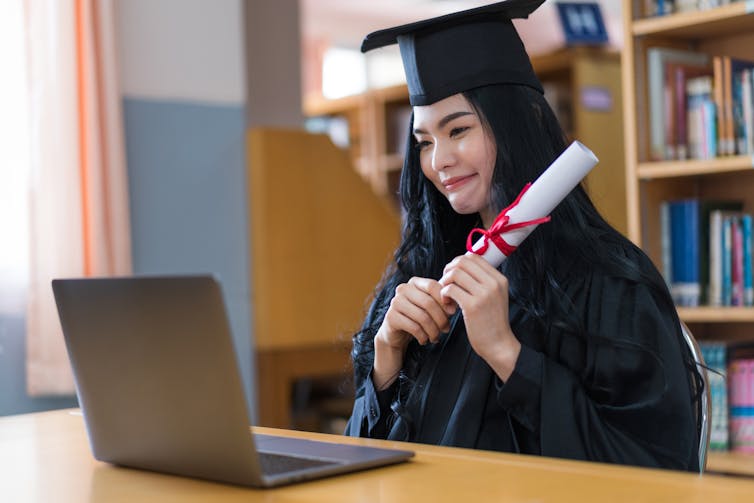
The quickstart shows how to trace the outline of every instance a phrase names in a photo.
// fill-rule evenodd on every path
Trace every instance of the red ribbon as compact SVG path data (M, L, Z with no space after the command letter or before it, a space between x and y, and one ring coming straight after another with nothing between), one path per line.
M528 221L515 223L510 223L510 217L506 214L518 205L522 197L530 187L532 183L527 183L514 201L500 212L488 230L477 228L473 229L469 234L467 240L466 247L468 251L482 255L488 250L490 240L502 253L509 257L518 247L509 244L502 238L502 234L514 230L532 225L536 225L550 221L551 217L548 216ZM482 246L477 250L473 250L473 235L480 234L484 236Z

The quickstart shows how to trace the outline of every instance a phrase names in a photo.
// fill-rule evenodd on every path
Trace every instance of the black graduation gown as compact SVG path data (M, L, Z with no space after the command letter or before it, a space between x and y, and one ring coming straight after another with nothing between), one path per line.
M397 384L378 395L370 378L357 391L352 414L345 433L349 435L412 441L424 443L654 467L698 470L696 423L687 367L684 363L677 316L667 309L648 286L609 276L596 271L572 267L563 287L573 303L573 312L581 318L586 334L567 334L557 326L543 327L511 301L511 327L523 346L512 375L504 384L480 356L471 349L461 317L447 336L428 351L416 380L412 397L401 414L394 417L389 405L398 389ZM642 253L633 258L645 267L653 267Z

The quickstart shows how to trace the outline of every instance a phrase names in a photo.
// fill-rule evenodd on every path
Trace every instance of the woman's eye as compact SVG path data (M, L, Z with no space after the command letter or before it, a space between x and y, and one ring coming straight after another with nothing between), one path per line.
M450 136L452 137L457 136L461 134L469 129L469 127L455 127L457 128L453 128L450 132Z
M415 148L419 151L421 151L423 150L430 145L431 145L431 142L424 140L426 141L417 141L416 146Z

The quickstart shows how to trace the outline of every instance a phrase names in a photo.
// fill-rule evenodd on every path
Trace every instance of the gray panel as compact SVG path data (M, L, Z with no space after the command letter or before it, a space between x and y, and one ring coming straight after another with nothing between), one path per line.
M141 274L212 273L221 281L228 306L230 323L239 357L247 402L253 405L255 389L252 352L251 315L248 264L249 251L246 214L245 141L245 112L243 106L226 106L154 101L125 98L124 103L126 145L129 179L134 273ZM253 419L257 411L250 410Z

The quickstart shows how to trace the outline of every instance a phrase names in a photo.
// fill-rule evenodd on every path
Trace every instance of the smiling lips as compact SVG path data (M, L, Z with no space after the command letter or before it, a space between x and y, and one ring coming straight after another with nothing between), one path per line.
M472 174L470 175L453 177L446 180L442 181L442 184L448 192L452 192L456 190L464 185L477 174Z

